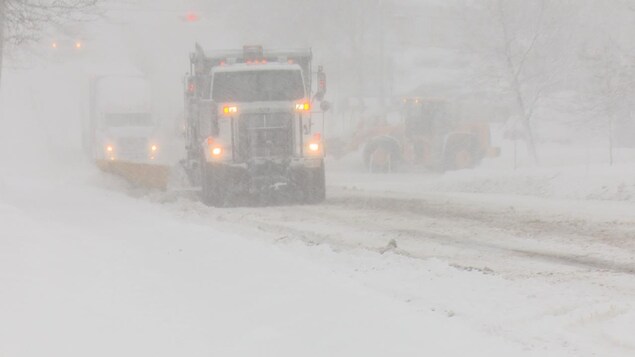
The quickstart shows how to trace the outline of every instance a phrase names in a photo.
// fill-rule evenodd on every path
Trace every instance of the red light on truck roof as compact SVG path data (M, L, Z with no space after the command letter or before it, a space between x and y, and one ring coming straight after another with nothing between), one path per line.
M198 14L192 11L190 11L185 15L185 19L186 21L192 23L190 22L195 22L199 20L199 18Z

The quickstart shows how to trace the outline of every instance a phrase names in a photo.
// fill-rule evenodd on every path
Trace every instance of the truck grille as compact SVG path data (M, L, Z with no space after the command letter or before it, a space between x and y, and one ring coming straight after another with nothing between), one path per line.
M239 149L242 158L283 157L287 157L292 155L292 142L293 144L292 122L293 116L289 113L269 113L265 114L246 114L241 116L240 140Z
M147 138L142 137L138 138L133 137L131 138L119 138L116 143L118 144L116 149L117 157L122 160L146 160L148 157L148 146L149 144Z

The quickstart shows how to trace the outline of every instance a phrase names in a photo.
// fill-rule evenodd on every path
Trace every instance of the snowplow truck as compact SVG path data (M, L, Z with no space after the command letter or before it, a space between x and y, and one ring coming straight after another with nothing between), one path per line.
M86 152L101 170L120 176L135 185L155 189L166 189L170 169L167 165L161 164L160 146L162 142L158 124L152 112L150 85L144 75L110 74L91 77L89 84L87 111L83 131L83 145Z
M288 200L305 203L317 203L325 200L324 152L320 122L312 118L312 105L314 101L322 101L326 90L325 76L320 66L316 93L312 97L312 53L310 49L290 50L265 50L260 46L246 46L241 50L206 52L198 43L190 57L190 71L185 82L185 136L187 157L184 161L184 167L192 184L200 188L201 200L207 205L222 206L246 203L267 204L271 202Z

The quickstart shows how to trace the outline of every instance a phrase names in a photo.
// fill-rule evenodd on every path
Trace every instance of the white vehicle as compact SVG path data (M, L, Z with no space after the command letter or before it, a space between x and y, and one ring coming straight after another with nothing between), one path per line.
M133 163L147 163L157 160L160 151L158 135L159 127L153 114L150 87L147 80L143 76L115 75L94 77L90 82L88 117L88 127L85 133L85 145L91 156L96 162L105 161L117 161Z
M209 205L221 206L239 197L258 197L264 202L286 196L310 203L317 203L325 200L324 155L321 121L312 118L312 99L322 101L326 89L324 72L319 68L317 91L312 98L312 55L310 50L264 50L259 46L247 46L240 50L217 51L206 55L198 44L191 56L191 68L186 87L186 145L187 153L186 168L193 183L201 186L202 200Z
M160 126L154 112L149 82L144 76L115 74L93 77L90 82L89 95L86 101L86 118L83 131L84 147L91 160L104 171L118 175L136 185L148 188L166 189L170 170L161 154L161 145L165 142L160 134Z

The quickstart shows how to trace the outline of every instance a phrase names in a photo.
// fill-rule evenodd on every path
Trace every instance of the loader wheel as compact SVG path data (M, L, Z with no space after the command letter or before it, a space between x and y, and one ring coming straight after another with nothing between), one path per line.
M454 166L457 170L470 168L473 167L474 162L472 153L465 149L463 149L458 151L455 155Z
M395 145L388 141L377 141L369 144L364 150L364 159L369 172L374 173L385 173L395 171L398 165L399 155L398 149Z
M384 148L378 147L370 154L369 163L369 171L373 173L381 172L384 173L390 171L391 163L391 153Z
M316 169L308 169L305 176L304 185L304 194L305 202L309 204L315 204L323 202L326 198L325 177L325 173L324 164L322 163L320 167Z
M446 170L459 170L472 168L475 166L476 162L475 158L472 152L467 148L463 147L459 147L449 152L446 158L445 167Z

